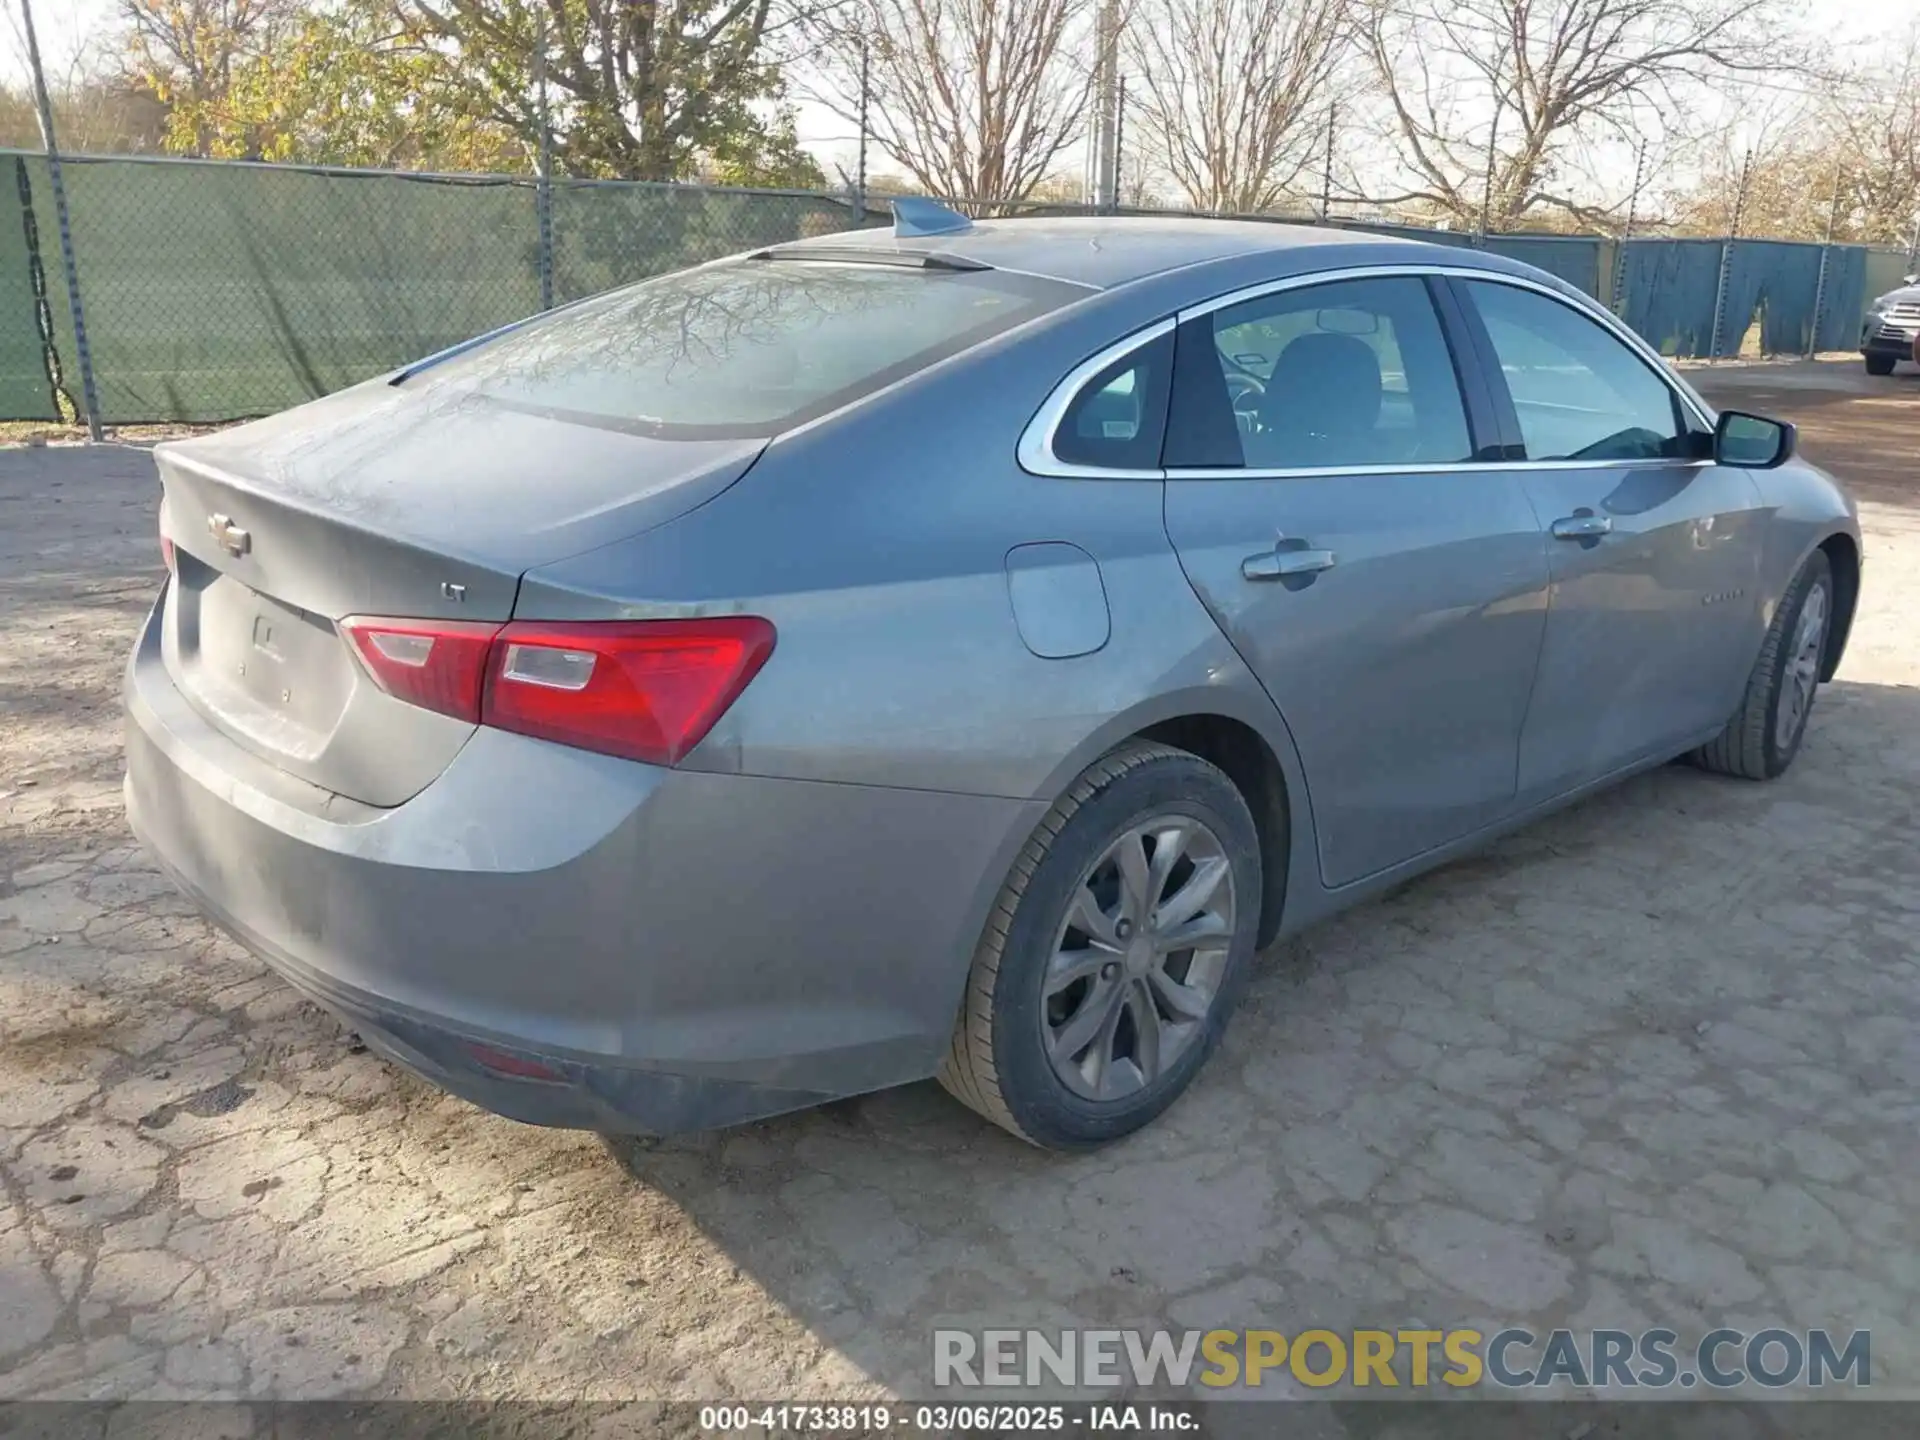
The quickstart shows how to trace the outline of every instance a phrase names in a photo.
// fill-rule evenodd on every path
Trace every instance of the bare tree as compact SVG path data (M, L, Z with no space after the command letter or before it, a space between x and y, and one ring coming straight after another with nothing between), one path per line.
M1889 62L1875 66L1855 78L1856 82L1834 90L1832 125L1836 164L1843 180L1843 211L1856 238L1872 243L1908 245L1920 217L1920 24L1915 24Z
M116 57L108 58L111 42L98 33L81 35L70 47L42 31L41 44L57 138L63 148L74 153L133 153L160 149L166 130L165 108L148 87L130 83ZM0 146L36 151L42 142L37 110L30 84L0 85ZM25 54L25 36L17 6L5 5L1 32L13 39L15 54Z
M1734 233L1751 238L1820 239L1833 201L1836 178L1832 139L1813 98L1762 92L1734 116L1730 124L1675 153L1657 208L1666 226L1685 233L1718 236Z
M1585 223L1602 223L1607 208L1586 203L1561 188L1573 146L1599 132L1644 133L1657 114L1678 118L1689 83L1729 71L1784 68L1768 22L1781 16L1781 0L1495 0L1364 0L1363 39L1411 181L1398 191L1371 196L1380 202L1420 202L1460 225L1508 228L1540 209L1568 213Z
M862 49L868 78L868 122L874 141L927 192L970 201L1011 202L1027 198L1055 169L1064 151L1084 134L1093 74L1083 54L1091 34L1095 0L850 0L824 34L815 62L826 79L817 97L846 119L857 120Z
M1217 212L1256 213L1270 210L1321 157L1336 75L1347 41L1347 0L1139 0L1130 17L1124 50L1134 77L1130 119L1159 163L1193 208Z
M1898 40L1877 39L1866 63L1856 64L1810 95L1756 92L1724 133L1708 136L1696 153L1683 154L1665 206L1675 227L1699 233L1723 234L1736 204L1742 215L1742 233L1901 246L1911 243L1920 206L1920 24Z

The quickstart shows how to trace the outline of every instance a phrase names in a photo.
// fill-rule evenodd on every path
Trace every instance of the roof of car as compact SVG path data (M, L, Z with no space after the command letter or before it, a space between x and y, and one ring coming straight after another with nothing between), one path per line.
M1259 252L1316 250L1311 268L1339 266L1346 251L1365 248L1376 255L1382 245L1405 249L1407 260L1461 261L1462 249L1409 239L1333 228L1263 222L1170 216L1166 217L1075 217L978 220L966 231L908 238L897 237L891 229L856 230L777 246L781 252L869 250L904 254L938 254L1105 289L1185 266Z

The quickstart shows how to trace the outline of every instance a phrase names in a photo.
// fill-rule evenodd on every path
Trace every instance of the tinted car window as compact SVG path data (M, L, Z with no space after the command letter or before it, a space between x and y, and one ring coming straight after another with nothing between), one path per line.
M1473 448L1451 356L1426 286L1416 277L1333 282L1280 292L1214 311L1183 326L1167 455L1169 466L1285 469L1452 463L1470 460Z
M1569 306L1531 290L1474 280L1464 286L1482 318L1510 392L1530 460L1680 458L1685 452L1684 433L1672 389L1645 361L1606 328Z
M1086 383L1069 404L1053 436L1054 457L1066 463L1120 469L1155 469L1159 468L1166 412L1166 391L1172 363L1172 338L1169 334L1152 341L1110 365Z
M773 434L813 418L1086 293L1059 282L989 271L956 272L895 265L762 259L739 261L661 276L542 319L424 371L408 384L456 390L502 406L671 437L700 438Z

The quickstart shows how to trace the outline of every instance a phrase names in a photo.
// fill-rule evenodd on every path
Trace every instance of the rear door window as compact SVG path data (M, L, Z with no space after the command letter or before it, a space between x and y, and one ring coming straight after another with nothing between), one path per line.
M959 271L892 264L845 263L782 258L735 261L659 277L540 320L422 372L407 384L456 391L502 407L670 438L718 438L771 435L804 423L1086 294L1080 286L988 270Z
M1118 470L1158 470L1166 420L1167 392L1173 361L1173 338L1170 332L1148 342L1097 373L1073 396L1055 432L1052 446L1055 459L1071 464Z
M1182 327L1166 459L1168 466L1273 470L1416 466L1467 462L1474 455L1466 414L1447 342L1424 282L1417 277L1386 277L1311 285L1257 297L1196 318Z

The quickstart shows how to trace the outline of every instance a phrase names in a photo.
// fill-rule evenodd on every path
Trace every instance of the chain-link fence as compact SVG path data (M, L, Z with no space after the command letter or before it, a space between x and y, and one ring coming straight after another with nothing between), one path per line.
M540 185L530 176L450 176L143 157L66 157L62 166L101 423L216 421L264 414L352 383L539 310L545 284L554 304L740 250L890 219L881 199L869 210L841 195L632 182L552 180L542 229ZM1857 340L1862 308L1903 261L1854 247L1776 242L1491 235L1421 230L1371 219L1322 222L1485 248L1548 270L1611 305L1663 352L1678 357L1735 355L1754 343L1769 354L1847 348ZM0 152L14 184L0 176L0 243L0 420L72 420L80 414L77 346L52 219L48 159L38 153ZM996 208L1003 213L1089 213L1089 206L1023 204Z
M553 182L551 252L542 257L534 180L503 176L447 176L134 157L65 157L62 164L102 422L214 421L267 413L360 380L540 309L542 260L549 266L555 303L740 250L857 223L852 206L820 195L631 183ZM6 158L23 177L13 224L0 216L0 406L5 418L54 419L72 403L47 381L47 362L70 368L76 353L70 312L56 284L50 318L38 304L41 272L57 276L61 258L52 242L31 243L48 186L45 156L16 153Z
M32 170L25 156L13 156L6 177L0 177L0 189L13 191L18 223L0 223L0 416L28 419L57 419L74 415L78 410L67 385L49 290L49 268L57 274L61 262L57 248L50 245L51 267L42 246Z

